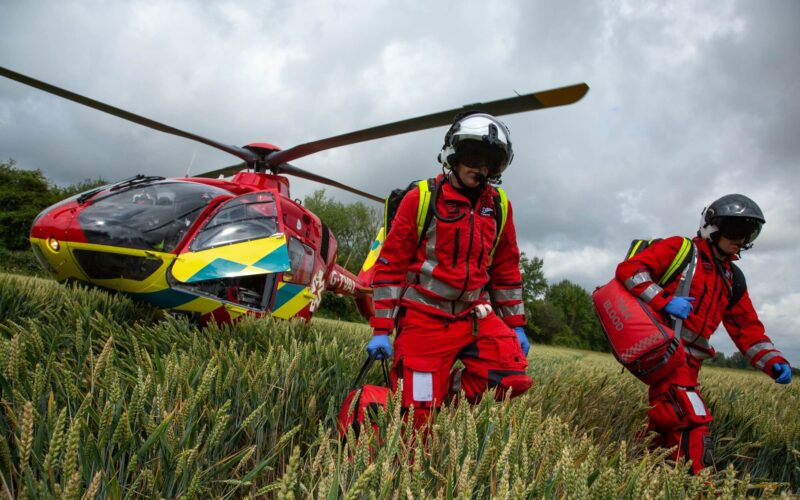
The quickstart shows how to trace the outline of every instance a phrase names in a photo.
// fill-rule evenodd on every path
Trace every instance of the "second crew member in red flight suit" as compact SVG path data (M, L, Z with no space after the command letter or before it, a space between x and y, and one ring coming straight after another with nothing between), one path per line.
M650 304L653 308L684 320L680 334L686 351L686 363L649 388L650 406L648 428L660 434L656 445L676 448L672 458L684 457L692 461L691 472L696 473L713 463L712 451L713 443L709 428L712 417L698 390L698 374L703 360L714 356L715 352L708 339L722 323L738 348L754 366L773 378L777 383L789 384L792 377L791 367L766 335L745 287L744 275L731 263L738 259L740 252L750 248L766 220L756 202L740 194L731 194L718 199L704 210L698 234L693 240L696 263L688 297L672 296L680 280L675 280L663 289L656 283L672 262L684 239L677 236L658 241L640 253L618 265L615 276L630 292Z
M431 410L462 389L468 401L476 403L487 388L497 388L496 397L501 398L508 393L513 397L526 391L533 384L526 372L529 343L523 327L526 323L523 308L519 253L510 203L505 226L499 229L496 216L498 192L493 186L512 159L513 153L507 126L492 116L480 112L458 116L445 137L445 143L439 157L445 172L437 177L430 204L434 214L420 242L417 222L420 193L418 186L407 193L400 204L378 259L373 280L375 315L370 321L375 334L366 348L371 354L381 348L391 355L389 335L396 331L392 377L393 386L402 377L402 406L414 408L415 426L423 425ZM460 359L466 368L451 372L455 359ZM499 240L494 248L494 239L500 229Z

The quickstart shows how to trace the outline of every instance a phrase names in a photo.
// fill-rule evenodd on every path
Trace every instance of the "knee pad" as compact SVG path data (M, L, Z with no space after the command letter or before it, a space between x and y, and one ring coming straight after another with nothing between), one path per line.
M681 434L681 441L677 453L677 457L685 457L692 460L690 472L694 475L705 468L713 465L713 456L714 440L707 426L700 426L685 430Z
M501 378L497 386L496 397L498 400L503 398L508 393L512 398L520 395L527 391L533 384L533 379L523 372L506 375ZM490 380L492 375L490 371Z

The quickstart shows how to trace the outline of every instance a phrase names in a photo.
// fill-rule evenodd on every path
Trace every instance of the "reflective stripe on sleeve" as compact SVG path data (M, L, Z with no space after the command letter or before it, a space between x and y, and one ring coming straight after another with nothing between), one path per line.
M745 356L749 359L753 359L757 354L763 350L775 350L775 346L770 342L761 342L753 345L746 351Z
M653 281L651 276L648 272L644 271L636 274L624 281L624 286L629 290L638 285L641 284Z
M494 300L498 302L505 302L515 300L522 300L522 288L515 288L513 289L492 289L490 293Z
M502 306L496 309L496 314L500 317L506 317L524 314L524 307L522 303L510 306Z
M640 293L640 297L646 302L652 301L663 289L659 286L653 283L649 286L642 292Z
M756 362L755 367L759 369L763 369L767 363L772 359L776 357L781 357L781 353L778 351L772 351L765 354Z

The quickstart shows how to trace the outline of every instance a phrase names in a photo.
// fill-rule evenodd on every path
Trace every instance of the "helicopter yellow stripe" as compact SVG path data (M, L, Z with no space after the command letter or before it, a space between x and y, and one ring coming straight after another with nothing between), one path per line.
M47 243L47 239L31 238L29 240L34 247L38 250L38 254L46 260L53 277L58 281L63 281L69 278L73 278L88 282L90 280L79 267L69 251L68 243L63 242L59 242L59 250L53 250Z
M53 251L47 244L46 240L31 238L31 244L37 246L50 265L56 270L56 279L76 278L103 287L126 293L135 298L149 302L161 308L204 314L210 313L222 306L221 301L205 297L197 297L183 291L172 289L166 281L166 269L176 257L175 254L147 250L80 242L62 242L59 251ZM122 278L104 279L89 279L79 267L72 254L72 250L86 250L111 254L135 256L162 261L161 265L149 276L142 281ZM248 313L248 309L230 304L224 304L231 318L235 318Z
M288 294L293 296L287 300L285 298L281 305L276 303L271 315L281 319L289 319L295 316L308 305L313 294L310 293L310 288L288 283L278 283L278 295Z
M211 312L220 307L221 305L220 301L213 300L208 298L200 297L179 306L173 308L177 310L189 312L196 312L202 314L206 314Z
M179 281L188 283L212 279L287 271L291 268L285 236L281 234L276 234L270 237L223 246L195 252L191 252L179 255L172 269L173 276Z
M31 243L38 246L42 254L56 273L54 277L60 281L70 278L74 278L108 288L124 292L141 293L148 293L159 292L169 288L165 278L165 271L175 258L175 254L140 249L124 248L116 246L88 243L74 242L62 242L59 251L53 251L47 244L45 240L30 238ZM141 257L151 260L160 261L159 267L143 280L138 280L123 278L101 279L89 278L79 266L73 254L73 250L83 250L118 255L127 255Z

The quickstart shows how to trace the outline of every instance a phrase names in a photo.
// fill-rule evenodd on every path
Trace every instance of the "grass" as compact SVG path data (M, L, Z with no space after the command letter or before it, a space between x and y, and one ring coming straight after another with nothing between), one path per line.
M360 438L338 439L335 417L362 362L368 327L317 318L309 324L248 319L233 327L215 326L203 330L120 295L110 295L100 290L61 286L47 280L0 274L0 496L11 498L201 498L277 497L356 498L434 497L451 498L631 498L740 497L791 494L800 488L800 391L796 385L778 386L759 373L705 368L701 374L704 395L715 416L716 468L694 478L686 474L686 465L669 463L664 452L651 453L642 435L647 407L645 386L624 373L609 355L534 345L530 358L535 388L517 399L444 408L437 416L429 437L412 437L395 400L379 418L379 436L373 436L370 425ZM377 369L369 381L378 383Z

